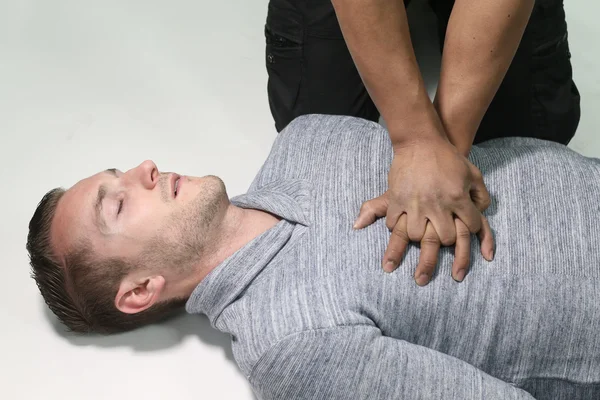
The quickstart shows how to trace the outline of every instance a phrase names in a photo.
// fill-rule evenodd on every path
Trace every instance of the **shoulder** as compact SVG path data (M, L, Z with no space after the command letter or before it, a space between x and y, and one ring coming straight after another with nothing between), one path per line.
M283 138L299 134L309 137L313 135L334 134L350 135L363 134L371 134L387 136L386 130L380 124L360 118L348 116L313 114L300 116L296 118L278 135Z
M574 170L583 167L585 171L596 174L600 169L600 160L584 156L564 145L557 143L534 138L524 138L514 137L497 139L474 146L470 156L471 161L478 166L484 175L496 175L500 172L504 173L512 171L516 173L543 174L551 173L558 176L563 175L570 175Z
M298 117L291 122L278 136L275 141L273 147L272 152L284 151L286 149L296 149L303 148L309 151L322 150L326 147L338 146L349 141L360 141L389 140L389 136L383 126L374 122L355 117L312 114Z
M354 117L322 115L314 114L299 117L295 119L276 137L268 156L256 177L250 191L264 184L275 180L290 179L311 179L323 172L323 168L329 168L349 162L359 155L371 161L375 158L383 161L389 158L381 155L391 155L391 145L387 131L380 124Z

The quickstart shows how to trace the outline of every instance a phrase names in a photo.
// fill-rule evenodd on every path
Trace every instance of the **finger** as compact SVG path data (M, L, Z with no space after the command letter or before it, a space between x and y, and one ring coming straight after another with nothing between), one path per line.
M377 218L380 218L386 216L388 208L387 196L385 194L383 195L363 203L360 210L359 214L354 224L353 229L361 229L368 226L375 222Z
M423 239L428 221L426 217L421 214L419 210L409 210L407 220L407 232L410 240L414 242L419 242Z
M471 185L470 196L477 209L481 212L485 211L491 203L490 195L484 182L481 174L477 168L477 173L476 173Z
M458 218L464 223L469 230L472 234L478 233L481 229L481 224L482 222L481 218L482 214L475 206L473 202L469 201L462 204L460 208L457 208L453 211Z
M455 220L456 232L457 238L456 238L454 262L452 268L452 275L453 279L459 282L462 282L467 272L470 262L470 253L471 233L465 224L460 219L456 218Z
M402 259L410 241L406 230L407 224L407 218L406 214L402 214L392 232L388 246L384 255L383 264L383 268L385 272L393 272L399 265Z
M420 260L415 273L415 280L419 286L424 286L428 284L437 265L438 256L441 244L437 235L431 223L427 223L426 228L421 244Z
M437 233L441 243L444 246L450 246L455 244L457 236L456 225L453 217L451 213L445 214L441 213L441 212L429 219L434 229Z
M487 219L485 216L481 215L481 224L482 228L478 234L481 246L481 252L484 258L488 261L492 261L494 257L494 252L495 242L491 228Z
M403 211L393 203L388 203L388 205L386 217L386 225L389 230L392 231L397 224L399 220L399 219L403 213Z

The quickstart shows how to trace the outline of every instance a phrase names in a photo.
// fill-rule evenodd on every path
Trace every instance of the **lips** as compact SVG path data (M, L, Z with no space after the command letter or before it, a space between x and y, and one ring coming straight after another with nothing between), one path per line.
M171 191L173 198L177 197L180 191L181 180L181 176L180 176L176 174L172 174L170 180L170 185Z

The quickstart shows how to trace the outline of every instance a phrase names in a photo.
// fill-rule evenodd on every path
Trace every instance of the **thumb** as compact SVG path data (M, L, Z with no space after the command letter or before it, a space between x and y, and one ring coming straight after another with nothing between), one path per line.
M361 208L358 216L354 224L353 229L361 229L375 222L377 218L380 218L386 216L388 207L387 192L382 195L378 197L368 201L364 202Z
M473 165L473 178L471 186L470 194L471 198L477 209L481 212L485 211L489 207L491 202L490 195L484 182L483 177L480 171Z
M490 195L482 181L481 183L475 183L473 184L470 192L471 198L475 205L477 209L481 212L485 211L489 206L491 202Z

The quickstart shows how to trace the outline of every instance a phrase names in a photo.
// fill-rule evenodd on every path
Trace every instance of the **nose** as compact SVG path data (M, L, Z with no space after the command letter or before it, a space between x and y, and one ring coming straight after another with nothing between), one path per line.
M146 160L139 165L135 168L129 171L131 180L142 184L143 187L151 191L156 185L158 181L159 173L158 169L155 163L150 160Z

